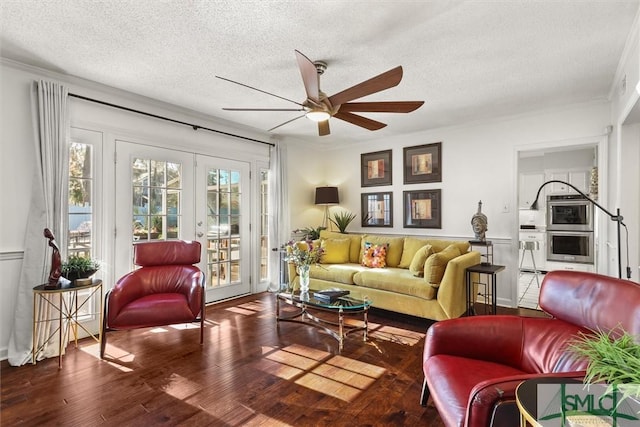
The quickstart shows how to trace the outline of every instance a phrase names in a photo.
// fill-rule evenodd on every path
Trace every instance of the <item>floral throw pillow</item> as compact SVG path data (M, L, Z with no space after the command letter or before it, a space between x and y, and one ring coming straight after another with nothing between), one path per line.
M365 248L362 260L362 265L366 267L375 268L382 268L386 267L387 245L374 245L370 243L365 243Z

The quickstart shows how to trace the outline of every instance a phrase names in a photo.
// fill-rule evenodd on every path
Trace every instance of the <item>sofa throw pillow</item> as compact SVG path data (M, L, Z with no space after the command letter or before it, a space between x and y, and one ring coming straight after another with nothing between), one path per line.
M404 237L394 237L386 235L363 235L361 243L361 254L364 255L365 243L381 245L386 245L386 265L389 267L398 267L402 254Z
M346 238L344 239L321 239L321 246L324 251L321 257L320 263L325 264L336 264L349 263L350 246L351 240Z
M377 245L369 243L365 243L365 248L362 260L362 265L366 267L375 268L382 268L386 267L387 244L381 244Z
M431 245L424 245L416 251L412 260L410 264L409 269L412 274L417 277L424 277L424 268L426 260L433 254L433 250Z
M421 239L413 237L407 236L404 240L402 254L400 262L398 265L398 268L409 268L413 259L417 251L429 243L427 239Z
M429 256L424 266L424 274L425 280L433 287L438 288L446 270L447 263L451 260L461 255L459 248L454 243L440 252L435 253Z

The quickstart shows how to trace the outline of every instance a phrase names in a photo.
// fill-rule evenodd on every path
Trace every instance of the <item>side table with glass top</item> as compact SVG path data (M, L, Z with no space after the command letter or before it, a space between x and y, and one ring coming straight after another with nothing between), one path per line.
M100 326L97 333L90 332L78 320L79 313L84 309L88 308L87 315L93 315L99 318L98 326L102 324L103 307L102 288L102 280L93 280L90 284L79 286L68 284L55 289L44 289L45 285L40 285L33 288L34 299L33 304L33 330L32 363L35 364L37 355L50 340L58 333L59 368L63 367L62 362L63 351L66 346L66 338L71 331L77 348L79 327L99 344L101 343ZM38 345L38 337L41 333L40 328L46 328L50 322L57 322L56 329L49 327L49 330L42 333L44 337ZM95 295L100 301L100 308L97 312L89 307ZM43 307L51 307L51 317L42 319ZM78 292L87 290L88 294L81 303L78 299Z
M344 338L354 332L363 331L363 340L367 342L368 326L368 311L371 306L372 301L365 297L351 293L332 301L320 299L314 297L315 289L303 294L298 291L278 293L276 297L276 322L296 322L320 328L339 341L339 351L343 350ZM356 325L345 323L345 315L363 315L361 325ZM337 315L337 322L320 317L308 310L323 312ZM281 308L282 303L298 308L288 313L283 313Z

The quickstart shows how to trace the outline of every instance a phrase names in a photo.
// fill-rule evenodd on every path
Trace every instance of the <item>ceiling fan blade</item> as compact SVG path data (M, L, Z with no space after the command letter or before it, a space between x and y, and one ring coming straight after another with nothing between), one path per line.
M294 121L303 117L305 117L305 115L301 115L301 116L296 117L278 125L268 130L269 132L274 130L289 123Z
M352 113L339 111L333 117L346 121L350 123L367 129L372 131L381 129L387 125L378 121L363 117Z
M402 78L403 73L402 66L397 67L379 75L342 91L328 98L332 106L337 106L348 102L395 86L399 84Z
M341 105L339 111L344 112L373 112L396 113L408 113L417 109L423 105L425 101L399 101L395 102L360 102L346 103Z
M216 78L230 82L241 86L246 87L265 94L279 98L298 105L303 106L301 103L289 99L269 92L238 82L234 81L230 79L218 76L215 76Z
M325 121L318 122L318 128L319 136L325 136L330 134L330 131L329 120L325 120Z
M296 57L305 88L308 99L309 98L319 104L319 84L318 73L315 66L312 61L303 54L297 50L295 50Z
M305 109L303 108L222 108L222 110L231 111L284 111L305 111Z

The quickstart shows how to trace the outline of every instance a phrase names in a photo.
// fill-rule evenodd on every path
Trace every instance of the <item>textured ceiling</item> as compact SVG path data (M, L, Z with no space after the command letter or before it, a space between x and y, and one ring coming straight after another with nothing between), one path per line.
M263 0L195 1L117 0L105 1L69 0L1 0L0 5L0 52L3 57L94 81L266 131L300 114L293 112L223 112L222 107L295 108L294 104L215 78L216 74L302 103L306 96L293 52L297 48L312 60L324 60L329 67L321 78L321 88L328 96L401 64L405 74L399 86L360 100L425 100L425 105L411 114L365 114L389 125L376 133L332 118L330 137L318 137L315 124L303 118L276 129L275 133L311 141L336 142L361 141L532 111L567 104L602 100L608 97L619 60L638 9L639 1L506 1L267 1Z

